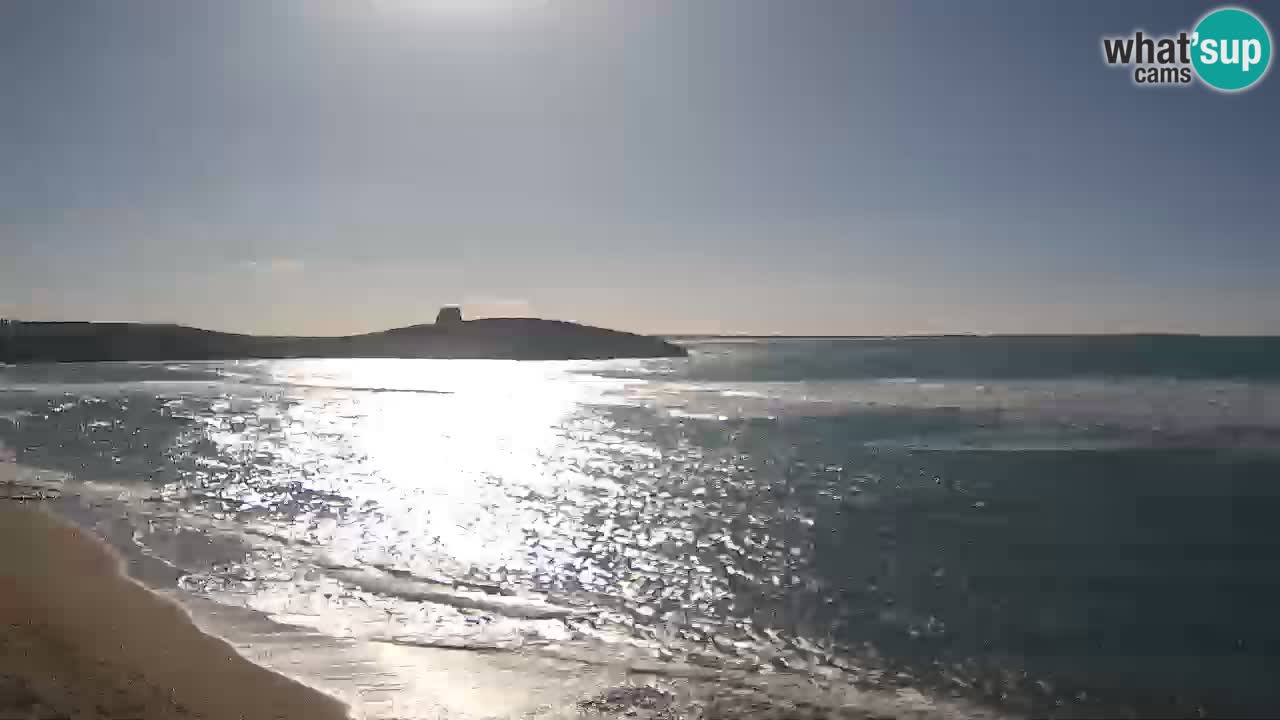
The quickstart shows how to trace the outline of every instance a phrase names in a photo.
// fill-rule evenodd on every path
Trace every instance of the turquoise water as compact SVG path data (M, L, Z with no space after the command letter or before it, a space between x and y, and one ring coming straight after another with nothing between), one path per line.
M358 360L24 367L0 369L0 440L26 465L62 470L87 487L132 489L136 544L172 565L181 591L346 639L666 666L668 678L692 668L737 687L784 677L907 697L899 711L944 714L942 701L999 713L1074 716L1209 714L1275 715L1280 697L1269 685L1280 650L1280 573L1275 562L1280 486L1280 348L1275 339L1148 338L689 340L691 359L570 363ZM217 543L175 543L192 532Z

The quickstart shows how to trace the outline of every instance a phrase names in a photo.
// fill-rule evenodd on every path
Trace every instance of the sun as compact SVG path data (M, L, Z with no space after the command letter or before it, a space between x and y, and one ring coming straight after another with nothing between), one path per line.
M377 5L389 10L393 9L404 12L415 12L438 17L465 19L503 18L527 11L546 4L550 0L378 0Z

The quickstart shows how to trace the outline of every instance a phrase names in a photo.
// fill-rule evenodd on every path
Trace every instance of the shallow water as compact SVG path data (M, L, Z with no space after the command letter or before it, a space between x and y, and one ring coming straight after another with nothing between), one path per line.
M692 359L574 363L354 360L28 367L0 369L0 438L24 465L63 471L86 502L82 519L133 548L138 572L205 609L222 607L221 635L261 622L287 625L318 647L361 656L462 651L500 677L563 677L606 666L610 675L538 695L534 707L568 706L627 681L653 682L683 701L661 711L692 716L726 688L751 690L750 708L724 711L738 717L798 703L813 713L964 714L978 711L1064 715L1275 714L1280 698L1267 684L1280 644L1280 574L1273 563L1280 496L1280 388L1268 377L1226 373L1217 357L1199 373L1153 366L1151 371L1049 375L975 360L1000 354L866 341L691 341ZM571 664L551 670L494 670L494 657ZM945 367L948 353L968 371L914 377L896 371ZM514 706L493 706L473 715L502 715ZM624 712L606 702L578 709Z

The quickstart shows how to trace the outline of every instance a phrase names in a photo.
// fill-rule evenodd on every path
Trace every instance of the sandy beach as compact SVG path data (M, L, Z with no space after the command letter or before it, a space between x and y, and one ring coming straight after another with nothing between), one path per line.
M223 640L201 633L182 609L123 575L120 560L109 549L41 509L38 502L0 500L0 720L71 718L133 720L189 717L216 719L338 719L347 717L346 706L331 697L247 661ZM0 465L0 485L13 478L14 465Z

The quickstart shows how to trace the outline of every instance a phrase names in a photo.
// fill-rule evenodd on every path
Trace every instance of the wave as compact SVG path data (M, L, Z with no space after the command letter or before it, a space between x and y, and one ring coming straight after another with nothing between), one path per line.
M538 599L489 594L485 592L464 590L452 586L426 582L396 576L386 572L369 568L337 567L325 567L326 572L333 577L372 593L411 601L436 603L462 609L479 610L513 618L534 620L567 618L589 614L584 610L553 605Z
M381 393L398 393L432 395L452 395L451 391L429 389L367 386L357 386L337 384L304 383L300 382L266 382L259 380L245 379L229 383L238 388L300 389L311 389L352 392Z
M994 450L1161 448L1280 448L1280 384L1209 380L1146 379L1099 379L967 381L849 380L810 382L760 382L688 384L654 383L631 394L637 401L659 404L670 417L692 420L728 422L791 422L807 418L841 419L850 439L871 446L929 449Z

